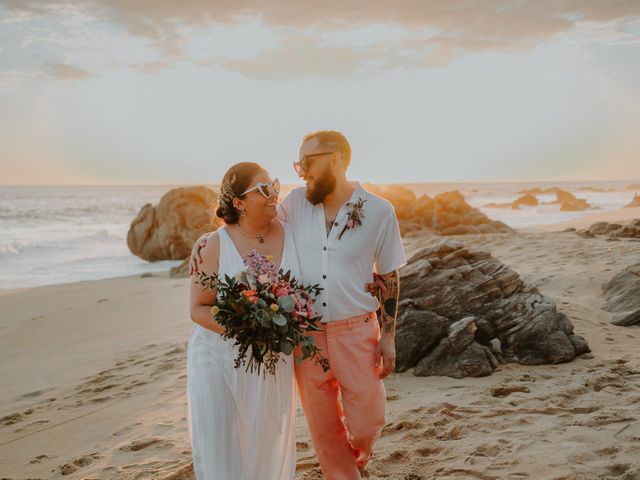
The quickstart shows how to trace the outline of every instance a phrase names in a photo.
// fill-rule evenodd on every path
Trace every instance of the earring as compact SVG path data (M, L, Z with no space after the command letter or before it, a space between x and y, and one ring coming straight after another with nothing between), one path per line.
M243 208L243 210L241 210L241 216L244 216L242 217L246 216L246 212Z

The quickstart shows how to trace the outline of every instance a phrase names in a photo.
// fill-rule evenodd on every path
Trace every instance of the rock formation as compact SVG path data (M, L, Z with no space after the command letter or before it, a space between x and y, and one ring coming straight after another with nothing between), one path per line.
M531 194L526 194L516 199L512 204L512 208L517 209L521 206L537 206L539 203L537 197Z
M636 324L640 324L640 262L626 268L617 274L608 282L603 287L603 291L606 302L602 308L606 311L613 313L612 323L616 325L627 326Z
M216 199L215 193L210 189L203 187L174 188L162 197L158 205L154 207L150 204L145 204L132 222L127 237L127 243L131 252L139 257L149 261L182 259L189 256L193 244L203 232L216 230L216 218L213 210Z
M492 220L466 202L463 195L456 191L441 193L432 198L426 195L417 197L412 190L402 186L391 186L384 190L368 184L366 189L389 200L394 206L402 234L427 228L440 235L455 235L481 233L508 233L514 231L503 222Z
M577 198L569 192L565 191L559 188L556 192L557 201L554 203L560 203L560 211L580 211L592 208L590 204L586 200Z
M413 367L415 376L445 375L457 378L488 375L501 363L542 364L567 362L590 349L583 338L574 334L573 326L567 317L558 311L554 302L540 293L535 286L526 284L517 273L493 257L487 252L470 250L457 241L442 240L437 244L423 248L414 254L401 272L401 299L396 338L397 370L401 372Z
M626 224L609 223L602 221L594 223L587 229L576 232L581 236L588 238L592 238L601 235L605 235L611 238L625 238L640 239L640 219L635 219Z
M522 206L538 206L539 202L536 196L532 194L525 194L517 199L510 203L501 203L499 204L495 203L491 203L484 206L490 208L507 208L518 209Z
M635 194L633 199L630 203L625 206L627 208L631 208L640 207L640 194Z

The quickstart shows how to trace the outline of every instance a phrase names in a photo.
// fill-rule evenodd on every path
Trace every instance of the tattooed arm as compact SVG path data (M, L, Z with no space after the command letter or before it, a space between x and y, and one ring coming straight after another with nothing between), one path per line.
M378 296L381 306L380 310L381 322L381 337L376 354L376 368L382 357L383 368L380 374L380 378L384 378L395 369L395 334L399 295L399 272L396 270L389 273L375 276L375 282L380 286Z

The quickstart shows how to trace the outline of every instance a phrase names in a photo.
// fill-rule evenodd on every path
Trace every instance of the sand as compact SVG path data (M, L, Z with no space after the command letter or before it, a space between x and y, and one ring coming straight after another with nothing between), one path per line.
M416 378L409 372L391 375L386 384L388 395L388 421L368 469L371 479L640 479L640 328L610 325L610 314L601 310L601 285L624 266L640 260L640 242L585 238L553 228L514 233L455 237L473 247L486 248L553 299L591 345L593 357L553 366L504 365L490 377L457 380L445 377ZM186 418L185 369L186 344L191 326L187 313L188 281L157 274L146 278L128 277L0 293L0 402L0 478L137 479L192 479ZM298 479L322 479L301 410L298 405ZM417 248L425 239L415 235L406 239L407 251Z

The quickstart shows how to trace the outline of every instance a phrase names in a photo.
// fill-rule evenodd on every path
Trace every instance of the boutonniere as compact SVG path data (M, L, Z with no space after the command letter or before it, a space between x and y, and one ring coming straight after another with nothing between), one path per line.
M339 235L337 240L340 240L343 235L346 231L354 228L359 225L362 225L362 220L364 217L364 203L368 200L366 199L358 198L358 201L352 204L351 203L351 208L347 214L347 221L345 225ZM349 206L349 203L346 205Z

